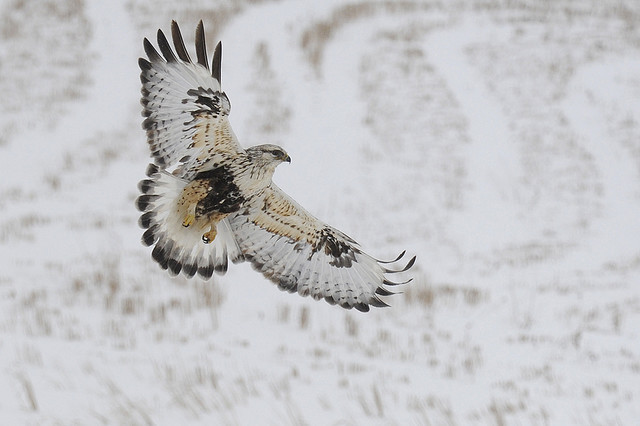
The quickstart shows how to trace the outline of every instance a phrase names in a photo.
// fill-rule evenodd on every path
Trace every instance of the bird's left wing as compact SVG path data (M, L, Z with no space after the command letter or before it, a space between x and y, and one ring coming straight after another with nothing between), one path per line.
M389 270L384 264L389 262L378 261L362 251L357 242L338 230L318 220L306 211L273 183L261 196L254 197L245 209L227 218L243 256L252 263L253 267L284 290L305 296L310 295L315 299L323 298L330 303L349 309L354 307L361 311L368 311L370 306L380 307L387 306L379 297L394 294L384 287L403 284L389 280L387 275L408 270L416 260L414 256L403 269ZM391 262L399 261L404 253Z
M140 57L139 64L141 71L143 116L147 117L143 122L154 161L161 169L175 168L174 175L189 180L205 167L234 157L243 150L239 144L229 122L230 103L225 93L221 91L221 42L216 46L210 72L208 63L202 20L197 27L195 40L197 57L197 62L193 62L187 52L177 23L173 20L171 28L175 54L163 32L158 29L157 40L161 55L145 37L144 48L149 60Z

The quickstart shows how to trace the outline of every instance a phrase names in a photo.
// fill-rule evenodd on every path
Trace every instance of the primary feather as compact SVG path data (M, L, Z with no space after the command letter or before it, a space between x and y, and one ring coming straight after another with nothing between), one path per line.
M225 273L229 262L250 261L253 267L284 290L325 300L343 307L368 311L370 306L388 306L378 297L393 294L386 286L400 284L388 280L387 274L409 270L415 261L414 256L403 269L392 270L364 252L353 239L311 215L272 182L272 176L278 164L291 159L282 148L274 145L260 145L245 150L239 144L228 119L231 107L227 96L221 89L221 68L222 44L218 43L209 69L202 21L197 25L195 41L197 62L193 62L186 48L178 24L173 20L171 30L175 53L161 29L156 35L160 54L146 38L143 44L148 59L140 58L142 90L143 122L154 163L148 167L146 179L139 183L141 194L137 201L137 208L143 212L138 223L145 229L141 242L152 247L152 257L169 273L210 278L214 272ZM401 260L403 253L392 262Z

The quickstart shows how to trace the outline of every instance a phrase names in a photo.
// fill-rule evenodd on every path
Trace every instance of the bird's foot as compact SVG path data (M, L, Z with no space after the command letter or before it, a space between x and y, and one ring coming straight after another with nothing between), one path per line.
M195 213L196 208L196 204L192 203L187 209L187 213L182 223L183 227L188 227L194 223L196 218Z
M206 244L208 244L212 242L215 238L217 234L217 231L215 226L213 226L209 232L204 233L202 237L202 241Z
M195 220L195 215L191 214L187 214L185 218L182 223L183 226L185 227L189 227Z

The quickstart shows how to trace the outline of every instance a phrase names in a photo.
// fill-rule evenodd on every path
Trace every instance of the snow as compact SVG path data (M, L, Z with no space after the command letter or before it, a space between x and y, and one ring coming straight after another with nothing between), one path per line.
M486 2L314 2L136 1L44 1L36 7L28 2L4 2L0 8L0 87L5 95L0 102L0 210L0 424L635 424L640 416L640 220L640 63L638 59L638 5L562 1L545 4ZM141 243L134 200L149 157L140 115L137 57L143 54L142 41L177 18L189 47L200 18L224 46L222 85L231 100L233 129L245 146L268 142L283 145L294 161L277 169L275 182L313 213L357 239L374 257L391 258L404 249L418 256L413 281L387 300L393 307L361 314L282 292L243 263L208 282L172 277L159 269Z

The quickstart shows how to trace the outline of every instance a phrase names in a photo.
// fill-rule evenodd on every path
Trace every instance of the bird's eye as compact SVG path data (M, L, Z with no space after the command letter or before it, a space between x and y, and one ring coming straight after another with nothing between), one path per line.
M272 150L271 153L274 157L278 158L284 156L284 153L280 150L274 149L276 150Z

